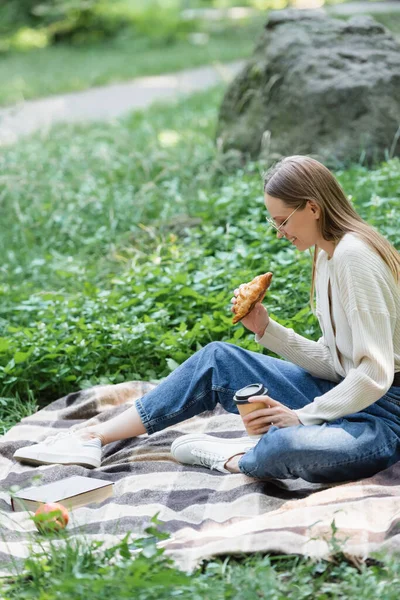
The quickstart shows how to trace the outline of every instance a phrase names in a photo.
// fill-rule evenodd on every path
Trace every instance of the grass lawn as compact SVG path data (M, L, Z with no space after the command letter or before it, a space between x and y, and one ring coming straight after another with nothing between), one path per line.
M250 350L260 351L251 333L231 325L230 300L234 287L266 269L274 272L274 284L268 296L268 311L281 323L315 340L321 334L308 305L311 259L267 230L262 195L262 164L250 163L244 168L228 172L214 144L215 121L224 90L219 87L169 106L157 106L114 123L83 126L57 126L46 140L37 134L3 150L0 156L3 206L0 233L4 249L0 270L0 423L3 433L24 415L73 390L103 382L117 383L131 379L160 379L210 340L230 341ZM162 598L174 595L183 598L278 598L329 598L398 599L399 562L387 556L358 570L338 553L337 564L314 562L297 557L255 556L247 560L221 559L210 562L190 578L172 568L155 548L136 558L130 556L137 546L123 542L114 549L114 559L100 548L66 545L65 550L46 550L26 562L26 576L11 584L0 584L1 598L33 598L40 600L94 598ZM396 159L370 170L358 165L336 174L361 215L398 246L400 161Z
M6 105L21 101L63 92L69 92L131 79L136 77L160 74L217 62L227 62L244 58L251 55L255 42L262 30L266 20L266 12L260 12L260 16L229 22L204 22L200 31L185 38L172 41L168 44L143 38L125 37L96 44L77 46L61 45L24 52L13 52L0 58L0 104Z
M32 50L28 52L14 52L0 57L0 105L5 105L54 94L82 90L92 87L128 80L139 76L160 74L217 62L226 62L244 58L250 56L266 21L266 11L260 11L259 16L232 21L203 21L197 34L173 41L167 45L163 42L144 38L124 37L96 44L76 46L58 45L48 48ZM400 13L375 15L373 16L400 37Z

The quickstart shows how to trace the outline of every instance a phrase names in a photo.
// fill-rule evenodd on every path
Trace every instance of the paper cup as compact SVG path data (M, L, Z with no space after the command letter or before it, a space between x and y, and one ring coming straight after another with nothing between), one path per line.
M248 399L254 396L267 395L268 389L262 384L252 384L237 391L233 398L235 403L242 418L246 415L256 410L261 409L266 407L266 404L262 402L249 402ZM243 423L250 438L259 439L263 436L261 435L256 435Z

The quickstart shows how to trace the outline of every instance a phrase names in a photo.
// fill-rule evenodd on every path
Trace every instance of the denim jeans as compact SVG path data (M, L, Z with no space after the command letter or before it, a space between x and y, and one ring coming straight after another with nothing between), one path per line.
M383 397L362 411L318 425L299 425L281 428L272 425L252 449L242 456L239 462L240 471L251 477L266 479L288 479L299 478L316 483L328 483L357 480L371 476L400 460L400 387L391 387ZM268 395L291 409L299 409L312 402L314 398L332 389L337 383L315 377L302 368L289 362L246 350L232 344L223 342L212 342L186 360L154 389L136 402L136 406L146 431L150 434L214 408L219 402L227 412L239 414L232 398L235 391L251 383L260 382L268 388Z

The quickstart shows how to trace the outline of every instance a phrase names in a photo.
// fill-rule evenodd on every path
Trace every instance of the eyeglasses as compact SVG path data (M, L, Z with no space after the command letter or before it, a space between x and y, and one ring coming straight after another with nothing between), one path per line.
M283 222L282 224L278 226L272 218L266 217L266 219L267 223L279 232L281 232L280 231L288 221L293 214L299 209L301 205L299 205Z

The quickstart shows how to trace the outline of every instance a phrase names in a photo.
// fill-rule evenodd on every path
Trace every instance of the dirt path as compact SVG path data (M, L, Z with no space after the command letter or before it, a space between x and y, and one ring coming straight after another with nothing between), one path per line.
M64 122L104 121L122 116L133 110L142 109L157 101L173 100L183 95L206 89L222 82L228 83L236 74L244 63L243 60L227 64L215 63L214 65L157 76L138 78L130 82L95 88L82 92L58 95L43 99L31 101L14 106L0 109L0 145L13 143L20 137L40 129L45 134L55 123Z

